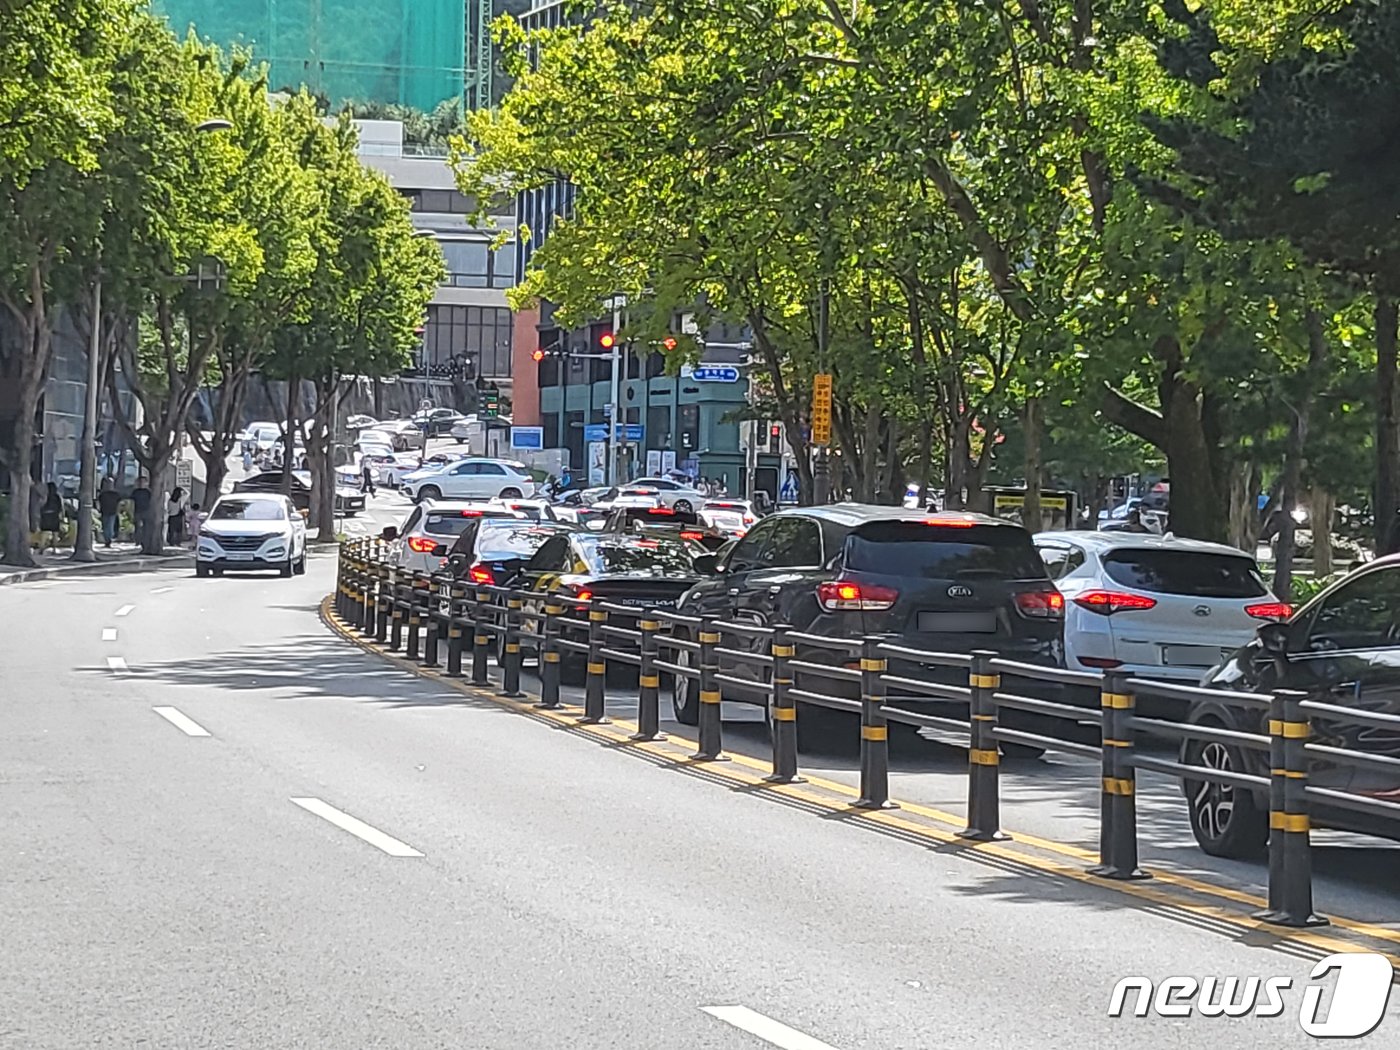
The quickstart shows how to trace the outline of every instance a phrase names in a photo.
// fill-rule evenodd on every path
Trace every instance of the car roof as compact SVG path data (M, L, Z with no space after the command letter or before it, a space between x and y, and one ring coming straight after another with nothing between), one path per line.
M786 508L769 516L777 518L798 514L815 517L836 525L852 528L874 521L906 521L910 522L955 521L982 525L1021 528L1019 523L979 513L963 511L935 511L848 502L799 508Z
M267 501L280 500L284 498L282 494L277 492L253 491L241 491L232 493L221 494L216 501L215 505L225 500Z
M454 512L465 510L477 510L499 512L512 510L502 504L486 500L452 500L444 499L438 500L424 499L421 504L425 511Z
M1098 552L1127 549L1176 550L1253 557L1241 549L1224 544L1181 537L1117 531L1049 531L1037 533L1033 538L1037 541L1045 540L1073 543Z

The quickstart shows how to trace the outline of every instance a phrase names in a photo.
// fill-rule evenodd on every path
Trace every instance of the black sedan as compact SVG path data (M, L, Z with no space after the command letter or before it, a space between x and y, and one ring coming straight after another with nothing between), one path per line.
M268 470L234 482L234 492L262 492L277 493L282 491L283 474L282 470ZM351 516L366 508L365 495L357 488L337 484L335 499L335 513ZM310 473L293 470L289 495L298 510L309 510L311 503L312 481Z
M426 432L429 437L437 437L450 434L452 427L465 419L461 414L447 408L437 408L425 412L421 412L414 416L412 421L421 430L426 428Z
M727 537L718 530L700 521L697 513L664 507L617 506L610 511L600 531L611 534L635 535L684 541L698 548L697 553L714 553L727 542Z

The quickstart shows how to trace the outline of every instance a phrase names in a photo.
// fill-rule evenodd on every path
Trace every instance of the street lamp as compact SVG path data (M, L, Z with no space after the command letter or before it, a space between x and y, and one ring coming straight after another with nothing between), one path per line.
M232 122L222 118L214 118L202 122L195 126L194 130L199 133L205 133L215 131L231 130L233 126Z

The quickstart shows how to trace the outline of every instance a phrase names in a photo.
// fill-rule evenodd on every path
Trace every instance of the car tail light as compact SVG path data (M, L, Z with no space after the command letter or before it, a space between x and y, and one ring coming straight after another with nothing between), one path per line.
M926 519L922 522L926 525L957 528L971 528L977 523L971 520L952 518L939 518L935 517Z
M431 538L423 536L413 536L408 538L408 545L413 552L429 554L433 552L437 546L437 541Z
M1073 599L1076 604L1092 612L1104 615L1110 615L1118 611L1145 610L1153 608L1157 604L1156 600L1148 596L1130 593L1101 590L1091 590L1080 594Z
M482 510L472 509L465 509L460 512L460 516L465 518L478 517L484 516Z
M488 567L482 566L472 566L468 573L470 581L474 583L490 585L495 583L494 575Z
M680 533L681 538L687 540L698 541L703 540L704 536L702 532L687 530L685 530Z
M1266 620L1286 620L1292 613L1292 606L1285 602L1268 602L1245 606L1244 610L1250 617Z
M743 523L746 525L751 525L755 523L756 519L753 515L745 514L743 518Z
M871 584L864 584L848 580L835 580L821 583L817 589L817 599L822 608L828 612L841 611L878 611L890 609L898 598L898 591L893 588Z
M1064 605L1064 596L1058 590L1037 590L1017 593L1014 597L1015 604L1020 612L1027 617L1045 619L1058 619L1063 617Z
M674 509L666 507L658 507L647 510L649 515L658 516L673 516L677 513Z
M1113 669L1122 666L1123 661L1112 658L1081 656L1076 658L1081 665L1097 669Z

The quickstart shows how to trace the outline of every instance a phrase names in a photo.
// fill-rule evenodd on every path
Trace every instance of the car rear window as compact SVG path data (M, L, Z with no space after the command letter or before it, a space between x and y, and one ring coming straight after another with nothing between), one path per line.
M444 536L458 536L475 520L483 518L510 518L517 521L513 513L505 510L497 511L475 511L464 515L462 511L428 512L424 522L424 531L430 534Z
M699 519L693 511L679 511L666 508L640 508L625 508L623 512L628 523L637 522L648 525L681 526L695 525Z
M863 525L849 536L846 549L846 566L851 569L891 575L931 579L989 578L1018 580L1047 578L1045 566L1032 544L1029 534L1017 527L993 525L947 526L905 521L885 521Z
M1199 597L1234 598L1252 598L1266 595L1268 590L1254 562L1247 557L1197 551L1157 549L1129 549L1108 552L1102 558L1105 571L1112 580L1124 586L1152 592Z
M518 559L527 559L532 556L551 538L559 534L562 530L516 519L518 523L514 524L488 522L483 524L477 538L476 553L478 559L484 561Z
M684 542L661 539L641 539L627 544L601 542L584 545L585 555L593 571L602 574L622 574L664 576L674 574L691 575L694 571L690 550Z

